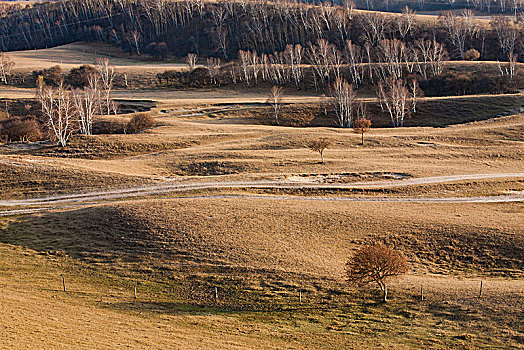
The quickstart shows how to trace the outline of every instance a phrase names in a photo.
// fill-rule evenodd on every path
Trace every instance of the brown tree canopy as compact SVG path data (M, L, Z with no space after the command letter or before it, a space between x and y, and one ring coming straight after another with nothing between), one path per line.
M364 143L364 133L368 131L370 128L372 123L371 120L364 118L366 117L361 117L354 121L353 128L354 132L362 135L362 142L361 140L362 146Z
M324 150L328 148L331 144L330 140L329 140L325 138L321 138L319 139L310 141L307 146L310 149L315 152L318 152L321 156L321 163L324 163L324 159L323 154Z
M389 247L382 243L376 243L372 245L367 245L359 249L349 260L346 265L346 273L348 281L354 283L361 285L372 283L377 283L383 294L383 302L387 301L387 290L386 281L393 277L405 274L408 270L408 266L406 257L402 252Z

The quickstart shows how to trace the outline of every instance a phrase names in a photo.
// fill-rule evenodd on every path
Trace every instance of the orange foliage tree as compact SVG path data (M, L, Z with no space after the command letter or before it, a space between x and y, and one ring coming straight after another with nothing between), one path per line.
M402 275L406 273L408 269L407 258L402 252L389 247L382 243L377 243L373 245L367 245L359 249L349 260L346 264L346 273L348 281L362 285L376 282L383 294L383 301L386 302L388 294L386 281L393 277Z
M371 120L364 118L359 118L354 122L353 127L353 131L362 135L362 137L361 144L364 145L364 133L368 131L370 129L371 125Z

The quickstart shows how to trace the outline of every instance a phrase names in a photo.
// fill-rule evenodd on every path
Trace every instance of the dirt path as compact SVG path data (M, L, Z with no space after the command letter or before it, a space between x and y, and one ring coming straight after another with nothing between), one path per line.
M442 176L396 180L331 184L296 182L285 180L280 181L222 182L193 182L185 183L169 181L158 185L133 187L126 189L99 191L67 195L51 196L31 199L17 200L6 200L0 201L0 207L13 208L9 210L0 211L0 216L17 215L47 210L60 209L93 203L130 198L207 189L240 189L244 188L301 189L368 189L387 188L427 184L446 183L451 182L473 180L507 178L524 178L524 173L467 174L463 175ZM303 200L380 202L457 203L485 203L524 202L524 192L508 195L469 197L360 197L284 196L258 195L224 195L190 196L183 198L235 198L258 199ZM38 207L25 209L19 207Z

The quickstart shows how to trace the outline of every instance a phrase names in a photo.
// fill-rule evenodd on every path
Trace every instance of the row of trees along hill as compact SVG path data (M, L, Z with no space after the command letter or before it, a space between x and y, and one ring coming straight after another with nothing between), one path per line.
M473 18L471 10L466 10L459 14L449 11L434 20L418 20L413 11L407 8L400 14L355 11L352 1L335 6L324 2L317 6L293 2L239 1L205 2L198 0L164 1L160 0L63 0L49 3L36 3L29 6L12 5L0 7L0 50L5 51L51 47L81 40L110 43L137 55L145 53L160 57L170 55L185 56L189 53L194 53L202 57L218 57L228 60L236 57L239 51L253 51L258 54L284 51L287 45L301 44L305 49L323 39L341 50L349 39L355 45L377 47L383 39L397 39L413 46L416 40L434 40L443 45L452 58L463 59L466 51L476 49L484 60L507 60L510 53L516 55L518 60L523 60L522 39L522 26L505 17L498 17L493 20L491 26L479 25Z
M514 19L520 17L524 8L524 3L520 0L455 0L451 1L447 0L403 0L355 0L355 3L358 8L370 10L388 11L397 12L401 11L405 6L409 6L414 9L428 11L441 11L463 9L472 9L487 14L500 13L513 15Z

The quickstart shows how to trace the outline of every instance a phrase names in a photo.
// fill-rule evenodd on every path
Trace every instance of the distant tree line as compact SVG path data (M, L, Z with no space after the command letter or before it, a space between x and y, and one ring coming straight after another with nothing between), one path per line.
M351 90L375 88L391 79L404 80L409 87L414 82L421 87L425 95L432 96L457 95L484 93L504 93L513 92L522 84L523 78L516 61L502 62L479 69L463 71L454 67L446 61L449 55L443 45L434 40L418 40L407 44L397 39L382 39L375 47L368 45L362 47L347 40L342 50L323 38L305 48L299 44L286 46L285 51L259 54L255 51L239 51L237 59L224 63L218 58L198 59L195 54L188 55L188 70L167 70L157 74L158 85L183 88L216 85L244 84L247 88L269 82L272 85L294 87L298 89L312 89L329 93L333 92L336 80L346 80L351 86ZM478 54L476 50L469 50L464 53L466 59L476 59Z
M476 49L483 59L508 60L508 47L513 47L512 54L516 56L516 60L522 60L522 26L506 18L496 17L490 29L477 25L468 9L458 15L451 12L444 13L438 21L417 22L412 10L405 8L402 14L385 15L380 13L354 11L354 3L345 2L339 5L325 3L315 6L292 2L240 1L206 2L199 0L166 1L160 0L64 0L50 3L36 3L29 6L4 6L0 8L0 49L4 51L50 47L81 40L111 43L137 55L147 54L161 58L168 55L185 56L189 53L194 53L202 57L215 57L227 60L234 58L242 51L253 51L260 55L284 51L287 45L300 45L306 49L323 39L341 51L348 40L361 47L377 47L383 39L396 39L413 46L416 40L434 40L445 47L451 58L463 59L466 50Z
M500 13L507 14L511 14L518 19L522 14L524 7L524 2L521 0L419 0L415 1L411 0L354 0L357 8L371 10L400 12L406 5L415 10L434 11L441 11L461 9L472 9L489 14Z

